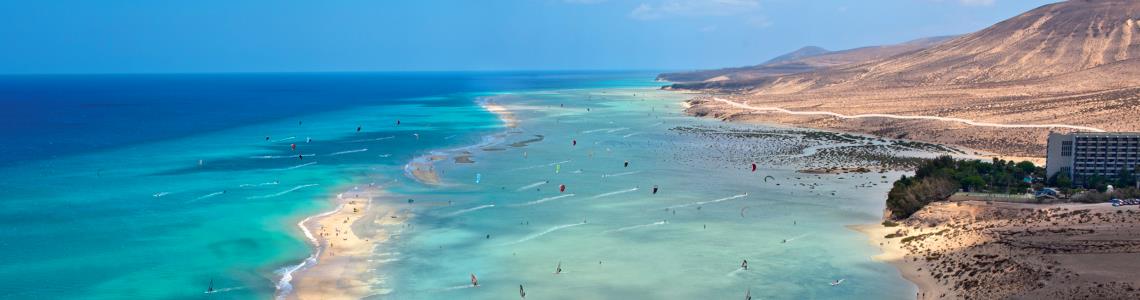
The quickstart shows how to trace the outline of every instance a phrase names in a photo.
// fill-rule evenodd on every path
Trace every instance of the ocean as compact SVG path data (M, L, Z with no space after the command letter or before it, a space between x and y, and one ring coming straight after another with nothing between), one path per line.
M507 72L499 73L196 74L190 75L57 75L0 77L0 129L7 141L7 160L0 160L0 250L7 261L0 266L0 298L171 299L214 297L231 299L272 298L282 271L306 258L312 250L296 225L302 219L331 209L334 195L365 185L383 186L388 196L375 200L416 213L370 260L376 299L500 299L518 296L519 285L525 286L529 299L678 299L742 297L748 291L761 299L908 299L915 289L891 266L869 260L878 250L845 225L873 223L879 219L888 185L860 189L854 180L877 181L879 174L804 178L791 167L767 164L757 173L750 172L737 153L715 153L698 137L681 133L677 128L728 126L716 120L683 116L680 102L689 96L660 90L649 72ZM419 184L405 173L404 165L418 156L438 154L470 157L474 164L448 159L434 163L442 185ZM513 129L477 104L488 100L508 107L519 122ZM471 273L480 276L480 288L466 288ZM202 294L210 282L224 293ZM742 259L750 262L749 270L740 269Z

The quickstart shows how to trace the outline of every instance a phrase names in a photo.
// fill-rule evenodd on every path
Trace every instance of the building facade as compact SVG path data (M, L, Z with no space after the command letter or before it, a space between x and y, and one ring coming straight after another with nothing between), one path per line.
M1140 133L1120 133L1076 132L1067 134L1057 133L1050 133L1048 137L1046 172L1049 177L1059 173L1066 174L1076 183L1081 183L1093 176L1102 176L1110 180L1115 180L1123 169L1134 170L1140 163Z

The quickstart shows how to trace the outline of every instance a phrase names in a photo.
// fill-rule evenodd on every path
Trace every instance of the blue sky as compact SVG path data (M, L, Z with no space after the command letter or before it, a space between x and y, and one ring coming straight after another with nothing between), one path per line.
M725 67L754 64L809 44L833 50L898 42L929 36L968 33L1052 1L1027 0L631 0L430 0L408 1L374 0L246 0L144 1L37 0L0 2L0 73L110 73L386 71L628 69L669 70Z

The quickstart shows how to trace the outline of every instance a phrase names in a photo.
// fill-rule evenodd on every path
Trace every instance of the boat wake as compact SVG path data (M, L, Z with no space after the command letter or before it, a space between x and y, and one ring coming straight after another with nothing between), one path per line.
M548 197L532 201L516 205L513 206L517 207L527 206L539 204L546 202L560 199L575 196L575 194L566 194L564 195L555 196L551 197Z
M346 143L353 143L366 142L379 141L391 139L395 138L395 136L386 136L388 137L384 137L372 139L364 139L356 140L346 141Z
M329 156L335 156L345 154L355 153L368 151L367 147L362 149L359 149L351 150L336 152L329 154Z
M706 204L715 203L726 201L745 197L749 195L746 193L740 194L728 197L721 198L713 200L695 202L677 205L666 207L666 209L673 209L686 207Z
M273 159L292 158L296 158L299 156L285 155L265 155L261 156L252 156L248 158L257 159ZM301 157L312 157L316 156L316 154L300 154Z
M541 165L537 165L524 167L512 169L512 171L526 170L539 168L555 166L556 165L563 164L571 162L570 160L566 160L564 161L554 162L547 164Z
M619 128L599 128L601 129L596 129L584 131L581 133L585 134L589 134L597 132L607 131L621 129Z
M610 196L626 193L636 191L640 189L636 187L634 188L628 189L610 192L605 193L596 195L591 197L590 199L597 199Z
M276 185L280 183L276 182L268 182L256 184L242 184L238 186L240 187L252 187L270 185Z
M309 162L311 163L306 163L289 167L284 168L274 169L280 171L291 170L307 166L312 165L318 163L316 162Z
M787 239L786 238L785 242L789 242L806 237L810 235L811 234L803 234L801 235Z
M445 217L452 217L479 210L494 207L496 206L493 204L488 204L486 205L482 205L470 208L460 210L450 213L443 215Z
M284 195L294 191L313 186L317 186L319 184L307 184L305 185L299 185L287 190L272 194L256 196L251 196L245 199L261 199L272 198Z
M507 245L518 244L532 240L553 232L568 228L583 225L587 223L581 222L579 223L575 223L556 226L550 228L538 233L527 236L521 239Z
M604 231L601 233L606 234L610 233L621 232L631 230L648 227L664 225L667 224L665 221L660 221L652 223L637 225L629 226L611 230Z
M216 289L212 291L207 291L204 293L208 294L221 293L227 292L244 289L246 287L229 287L231 288L226 288Z
M547 181L540 181L525 186L519 187L521 188L516 189L516 191L522 191L537 187L545 184L549 182Z
M641 132L634 132L621 136L624 138L628 138L637 135L642 134Z
M631 175L640 173L643 171L629 171L631 172L626 172L611 174L603 174L602 177L604 178L613 177L617 177Z
M284 138L271 141L273 142L279 142L291 140L297 138L295 137L288 137Z
M218 191L220 192L216 192L201 196L194 199L192 200L194 201L211 198L216 196L221 195L225 193L225 191Z
M471 288L473 288L477 286L469 285L460 285L462 286L458 286L448 287L441 290L447 291L456 290Z

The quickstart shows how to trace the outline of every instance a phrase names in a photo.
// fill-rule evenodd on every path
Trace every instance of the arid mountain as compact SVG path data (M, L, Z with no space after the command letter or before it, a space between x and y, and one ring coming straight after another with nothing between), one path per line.
M965 119L988 123L1038 125L1062 124L1116 131L1140 131L1140 122L1123 122L1140 118L1140 1L1109 0L1095 1L1080 0L1045 5L982 30L927 47L883 58L836 65L805 72L704 82L677 83L667 88L705 91L753 107L786 109L792 111L818 111L845 114L885 114ZM774 122L869 133L956 144L999 153L1043 157L1045 137L1050 130L1071 131L1073 127L1017 128L966 125L960 122L904 120L885 118L842 118L749 111L708 99L691 101L690 113L715 115L728 120ZM796 61L815 60L832 54L803 58Z
M716 82L737 86L747 85L754 80L776 76L808 72L833 67L866 62L889 57L903 53L919 50L933 46L952 38L953 37L935 37L921 39L893 45L864 47L839 51L829 51L820 47L810 46L776 57L762 64L753 66L689 72L665 73L658 76L659 80L687 83L699 83L704 82L712 86L717 86Z
M823 48L815 46L806 46L789 53L781 55L764 62L765 65L793 61L809 57L826 54L832 52Z

